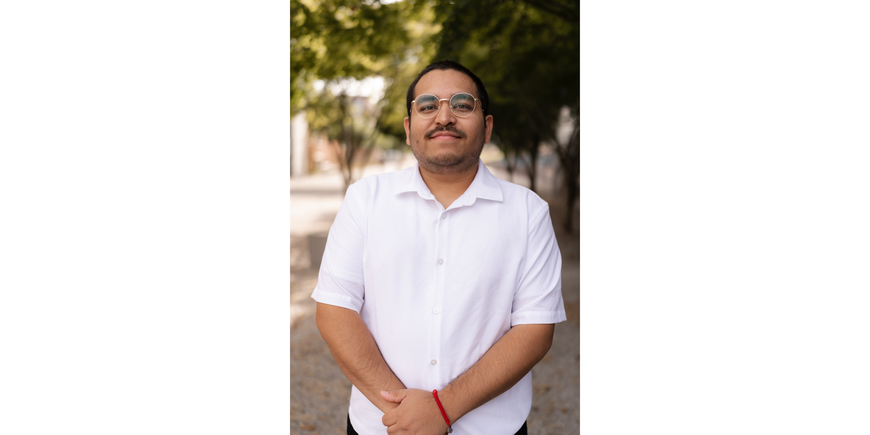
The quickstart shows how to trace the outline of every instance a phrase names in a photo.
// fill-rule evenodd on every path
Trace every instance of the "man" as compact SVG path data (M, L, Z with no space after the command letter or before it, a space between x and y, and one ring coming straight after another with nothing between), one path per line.
M561 260L546 202L527 189L495 178L478 159L484 144L490 141L494 118L488 114L488 96L480 79L457 62L443 61L427 66L410 86L407 97L406 138L418 161L415 167L363 179L350 187L330 232L313 298L317 301L316 322L340 369L353 384L348 417L348 434L444 434L450 430L462 435L508 435L524 433L532 399L531 369L550 349L555 323L566 320L561 294Z

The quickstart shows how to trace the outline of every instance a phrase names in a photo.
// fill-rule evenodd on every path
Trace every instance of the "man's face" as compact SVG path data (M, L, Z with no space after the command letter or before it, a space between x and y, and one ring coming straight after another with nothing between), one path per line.
M406 143L411 146L421 168L431 173L438 174L460 173L476 165L484 144L490 141L492 126L492 115L486 116L486 123L478 100L477 106L472 114L464 118L458 117L449 109L447 101L441 101L441 109L434 118L421 118L416 112L416 108L412 106L411 115L404 120L406 135ZM470 77L461 72L453 70L433 70L421 77L414 90L414 99L423 94L431 94L441 99L450 99L455 93L466 92L478 98L476 87Z

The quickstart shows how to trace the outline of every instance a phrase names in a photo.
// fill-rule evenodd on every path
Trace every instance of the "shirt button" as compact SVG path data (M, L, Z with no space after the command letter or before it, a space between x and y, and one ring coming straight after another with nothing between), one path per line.
M434 359L430 362L432 366L433 364L433 366L437 364L437 360Z
M446 219L447 217L446 213L444 213L441 215L441 219Z
M440 310L437 308L436 308L432 311L436 314L440 313Z
M439 259L438 262L439 265L441 265L445 262L444 261L443 259Z

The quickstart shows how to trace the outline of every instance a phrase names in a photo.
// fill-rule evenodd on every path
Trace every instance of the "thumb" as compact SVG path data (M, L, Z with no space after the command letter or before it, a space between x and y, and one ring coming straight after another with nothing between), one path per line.
M401 403L408 394L408 389L401 389L403 390L381 391L380 393L383 399L390 402Z

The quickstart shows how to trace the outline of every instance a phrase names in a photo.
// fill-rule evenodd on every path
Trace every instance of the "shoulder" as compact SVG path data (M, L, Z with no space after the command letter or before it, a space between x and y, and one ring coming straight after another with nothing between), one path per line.
M524 209L530 218L538 215L549 209L548 203L544 200L535 192L523 186L495 177L503 195L505 205L513 212L517 212Z
M403 169L385 173L369 175L352 184L355 185L365 186L365 188L371 188L376 186L385 187L402 187L408 183L413 181L415 168L416 167L412 166Z
M414 167L408 167L400 170L379 174L368 175L355 182L348 188L347 195L362 195L369 196L375 194L388 194L393 193L409 184L413 181Z

